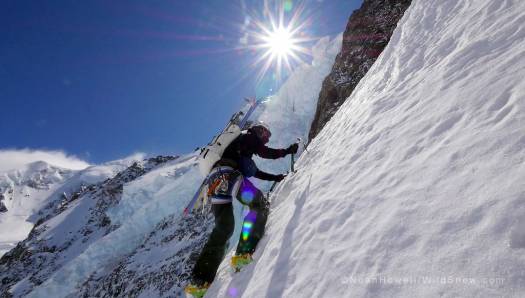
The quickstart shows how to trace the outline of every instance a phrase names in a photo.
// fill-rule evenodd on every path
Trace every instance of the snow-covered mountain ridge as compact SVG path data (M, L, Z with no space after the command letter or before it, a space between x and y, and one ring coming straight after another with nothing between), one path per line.
M12 293L18 296L27 294L35 285L39 285L58 269L82 252L92 242L117 228L118 224L111 221L106 212L111 206L118 203L123 190L123 185L143 175L157 166L175 159L174 157L157 157L140 162L136 162L126 169L100 183L87 186L81 184L79 190L68 195L64 191L59 200L51 200L38 214L39 218L28 237L0 259L0 276L2 296L11 295L7 289L16 284L15 288L11 288ZM78 181L86 181L86 179L75 179L69 182L78 185ZM89 174L85 172L78 172L79 176Z
M0 234L0 256L14 245L18 241L22 240L26 237L35 221L39 211L49 202L51 194L65 182L74 175L74 171L53 166L42 161L38 161L26 165L21 169L0 173L0 225L2 228Z
M38 161L27 164L18 169L0 173L0 208L4 211L0 213L0 256L15 246L17 242L24 240L32 229L34 224L45 219L54 210L90 185L98 183L115 175L129 166L138 156L132 156L126 159L113 161L102 165L91 166L83 170L74 170L58 167L43 161Z
M6 212L11 208L7 208L8 205L12 205L16 209L16 203L22 203L12 201L21 194L24 197L31 197L30 191L35 190L33 191L43 190L49 190L53 184L57 184L71 177L73 171L52 166L43 161L39 161L28 164L22 169L9 171L5 173L0 173L0 212Z
M15 185L26 185L35 189L48 189L51 184L58 183L68 178L73 171L53 166L43 161L38 161L26 165L24 169L16 170L12 170L2 174L0 178L0 187L12 187Z

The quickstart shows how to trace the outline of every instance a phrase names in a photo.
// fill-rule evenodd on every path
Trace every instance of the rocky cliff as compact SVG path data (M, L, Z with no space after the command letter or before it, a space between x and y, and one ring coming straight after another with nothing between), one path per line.
M318 101L315 116L310 128L309 139L313 139L331 118L348 97L376 60L388 43L393 32L405 11L411 5L411 0L364 0L362 7L352 13L343 36L343 42L341 51L337 56L331 72L324 80Z

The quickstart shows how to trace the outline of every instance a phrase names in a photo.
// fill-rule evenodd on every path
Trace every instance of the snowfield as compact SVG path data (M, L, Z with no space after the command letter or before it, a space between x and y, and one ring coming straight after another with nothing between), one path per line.
M303 154L296 165L298 172L288 177L272 195L272 209L265 237L254 255L255 261L238 274L231 273L227 258L206 297L525 297L525 81L525 1L470 1L442 0L427 1L414 0L395 32L388 46L348 100Z

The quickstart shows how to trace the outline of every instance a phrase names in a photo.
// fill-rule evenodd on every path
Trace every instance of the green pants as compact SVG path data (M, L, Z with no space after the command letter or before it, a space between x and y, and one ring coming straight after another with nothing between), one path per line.
M214 279L218 268L225 255L229 239L234 231L235 223L232 203L216 204L212 205L212 209L215 219L215 226L197 261L192 273L192 278L194 282L198 284L206 282L211 283ZM250 210L244 219L243 226L236 252L238 254L249 253L253 253L259 241L263 235L269 211L269 205L262 192L258 189L248 180L244 179L242 186L237 195L237 199L242 203L249 206Z

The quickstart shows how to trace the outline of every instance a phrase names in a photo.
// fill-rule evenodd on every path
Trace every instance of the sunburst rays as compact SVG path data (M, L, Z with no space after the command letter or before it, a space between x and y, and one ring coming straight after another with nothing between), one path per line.
M267 74L271 72L277 81L281 81L284 75L293 71L294 67L303 63L306 57L311 56L310 49L303 45L316 39L308 36L303 32L309 21L304 12L304 5L298 5L292 12L289 8L289 1L278 1L276 12L272 12L266 5L263 18L250 17L252 21L252 26L246 30L246 36L248 40L244 48L256 50L257 54L252 66L258 69L257 76L258 82Z

